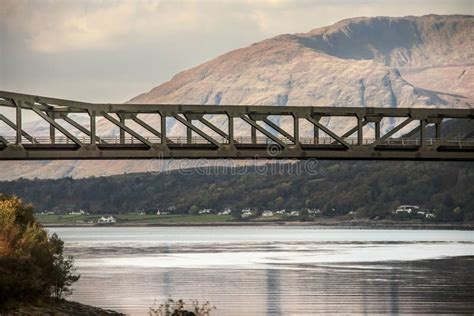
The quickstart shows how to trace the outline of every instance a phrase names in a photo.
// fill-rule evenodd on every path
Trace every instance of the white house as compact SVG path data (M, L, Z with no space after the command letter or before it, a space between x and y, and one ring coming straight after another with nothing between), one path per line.
M281 209L283 210L276 211L276 214L282 215L286 213L286 209Z
M300 214L300 212L298 211L293 211L289 214L292 216L299 216Z
M267 211L263 211L262 216L263 217L273 217L274 215L272 211L266 210Z
M198 212L200 214L210 214L212 210L210 209L203 209Z
M425 218L429 219L430 218L434 218L437 216L435 214L431 213L426 213Z
M158 210L156 213L156 215L169 215L170 213L171 212L163 211Z
M400 213L404 213L411 214L418 211L419 210L419 206L413 205L401 205L396 209L394 213L396 214Z
M73 211L69 212L69 215L86 215L90 214L88 213L81 209L82 210L77 211Z
M228 208L226 209L225 210L218 213L217 215L229 215L231 214L231 210Z
M254 214L249 210L242 210L242 218L246 218L251 216Z
M308 214L319 214L321 211L318 209L308 209Z
M102 216L98 221L99 224L111 224L116 223L116 220L114 216L108 215L106 216Z

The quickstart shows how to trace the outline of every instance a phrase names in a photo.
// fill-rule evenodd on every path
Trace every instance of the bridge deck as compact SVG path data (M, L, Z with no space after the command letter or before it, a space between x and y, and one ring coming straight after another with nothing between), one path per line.
M9 126L10 132L0 129L0 160L75 159L115 159L198 158L263 159L376 159L399 160L474 160L474 128L465 135L442 135L442 123L452 119L463 120L473 123L474 111L470 109L396 108L348 108L293 106L190 105L184 104L96 104L0 91L0 123ZM24 128L23 120L24 112L31 112L41 118L49 127L49 136L30 135ZM322 118L336 119L349 118L354 122L351 128L341 135L322 123ZM111 137L97 135L97 120L105 121L119 130L118 134ZM168 118L185 127L186 135L177 137L169 135ZM235 136L242 133L235 128L235 120L240 120L249 130L251 137ZM273 117L288 118L293 124L291 132L282 128ZM209 119L209 115L223 117L226 127L216 125ZM88 116L89 124L81 125L72 114ZM145 120L139 115L155 115L158 119L158 124ZM392 120L391 128L382 130L381 122L386 119ZM303 131L302 122L312 127L311 137L307 137L309 131ZM365 131L367 125L376 136L368 138ZM427 137L429 128L434 136Z

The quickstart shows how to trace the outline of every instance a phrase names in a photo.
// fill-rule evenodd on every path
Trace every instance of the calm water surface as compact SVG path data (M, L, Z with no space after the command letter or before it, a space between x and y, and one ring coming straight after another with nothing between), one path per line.
M449 313L457 312L474 313L474 232L446 230L384 230L328 229L313 227L90 227L86 228L48 228L66 241L66 253L74 256L82 280L74 285L75 292L70 299L135 315L145 315L156 299L161 302L170 295L175 298L208 300L217 307L215 315L309 315L317 313L408 313L424 312Z

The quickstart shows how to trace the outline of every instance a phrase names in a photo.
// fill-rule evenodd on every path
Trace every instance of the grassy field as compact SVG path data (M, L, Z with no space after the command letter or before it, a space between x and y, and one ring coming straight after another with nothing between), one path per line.
M212 214L194 215L141 215L134 213L126 214L115 215L118 224L171 224L204 223L212 223L227 222L232 220L232 216L228 215L222 215L220 216ZM94 224L103 215L43 215L37 214L36 217L40 223L45 224L69 225L80 224Z

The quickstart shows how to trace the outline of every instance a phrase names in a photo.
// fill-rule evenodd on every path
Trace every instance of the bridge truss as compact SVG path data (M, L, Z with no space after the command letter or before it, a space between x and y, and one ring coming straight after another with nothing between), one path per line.
M0 123L10 128L13 133L8 135L0 128L0 160L101 159L205 158L210 159L222 158L241 159L253 158L290 159L359 159L404 160L449 160L474 161L474 136L472 132L465 135L442 135L442 123L452 119L465 120L473 124L474 109L406 108L365 108L343 107L197 105L177 104L97 104L0 91ZM26 131L23 124L25 112L34 113L49 126L48 136L35 136ZM354 118L354 125L342 133L337 133L322 122L321 118L337 118ZM105 120L120 130L117 136L111 137L97 135L97 120ZM177 137L168 135L169 119L174 119L185 127L186 135ZM250 137L236 136L235 120L244 121L250 130ZM293 120L292 131L285 130L275 122L274 117L287 117ZM302 121L312 127L311 137L301 137ZM224 116L226 126L217 126L208 116ZM394 120L390 130L382 132L381 121L388 118ZM159 124L153 124L144 119L142 115L157 115ZM80 123L75 118L78 114L87 116L88 124ZM364 130L370 125L374 134L371 138L365 137ZM130 122L140 127L140 132L131 126ZM400 137L396 135L414 125ZM429 137L427 131L428 127L434 133ZM8 117L7 113L13 113L13 118Z

